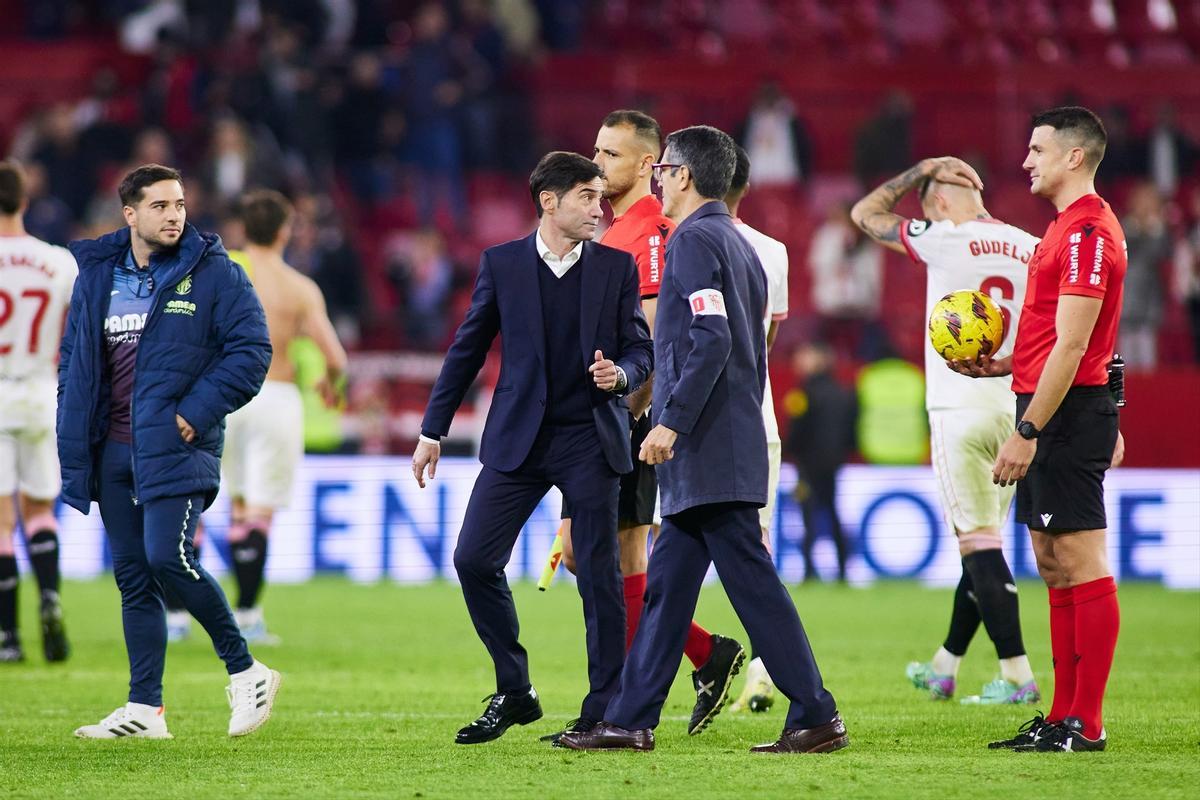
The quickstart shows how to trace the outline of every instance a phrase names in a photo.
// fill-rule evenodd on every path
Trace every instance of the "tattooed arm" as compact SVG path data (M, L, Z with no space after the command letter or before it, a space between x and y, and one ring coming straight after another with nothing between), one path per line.
M982 189L982 182L974 169L964 162L954 157L926 159L881 185L857 203L850 212L855 224L879 244L901 253L906 252L900 237L900 227L907 221L892 210L904 195L927 178L940 182L954 184Z

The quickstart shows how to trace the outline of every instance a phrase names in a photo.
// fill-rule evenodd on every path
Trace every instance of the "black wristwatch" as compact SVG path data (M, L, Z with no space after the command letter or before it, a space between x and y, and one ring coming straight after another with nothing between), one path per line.
M1035 440L1040 436L1041 432L1032 422L1023 419L1016 427L1016 432L1023 438L1027 440Z

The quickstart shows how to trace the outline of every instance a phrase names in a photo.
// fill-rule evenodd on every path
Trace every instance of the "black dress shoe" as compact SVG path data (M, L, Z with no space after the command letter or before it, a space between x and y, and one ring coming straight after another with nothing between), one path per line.
M752 747L750 753L826 753L841 749L850 745L845 726L839 714L835 713L833 719L826 724L808 729L784 729L777 742Z
M727 700L732 679L738 672L745 658L745 652L742 646L735 640L715 634L711 636L712 646L710 657L700 668L691 674L697 698L688 727L688 735L697 735L705 729L720 711Z
M564 732L556 746L574 750L592 750L625 749L640 751L652 751L654 747L654 735L652 729L629 730L604 722L599 722L587 732L574 733Z
M558 746L559 741L564 733L584 733L590 731L598 722L585 717L581 717L570 721L563 730L542 736L539 740L545 742L549 742L554 745Z
M488 702L488 707L481 716L469 725L459 730L455 741L459 744L475 744L494 740L503 735L508 728L514 725L526 725L539 719L544 715L536 692L531 687L528 692L518 695L497 693L483 699Z

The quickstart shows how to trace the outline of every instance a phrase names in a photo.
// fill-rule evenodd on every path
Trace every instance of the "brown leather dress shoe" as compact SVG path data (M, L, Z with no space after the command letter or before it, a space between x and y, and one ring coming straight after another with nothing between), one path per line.
M592 750L625 749L640 751L652 751L654 747L654 737L652 729L628 730L602 721L586 732L564 732L557 742L557 746L575 750Z
M829 723L809 729L784 729L780 737L776 742L752 747L750 753L829 753L849 746L849 740L844 722L836 712L834 717Z

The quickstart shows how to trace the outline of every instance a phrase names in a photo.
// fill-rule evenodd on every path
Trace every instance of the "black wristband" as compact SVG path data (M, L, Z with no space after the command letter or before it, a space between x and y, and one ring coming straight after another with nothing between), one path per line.
M1023 438L1027 440L1035 440L1040 436L1041 432L1031 421L1023 420L1016 426L1016 432Z

